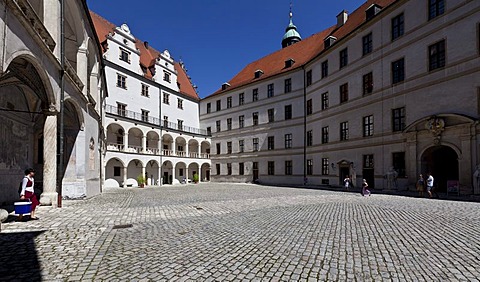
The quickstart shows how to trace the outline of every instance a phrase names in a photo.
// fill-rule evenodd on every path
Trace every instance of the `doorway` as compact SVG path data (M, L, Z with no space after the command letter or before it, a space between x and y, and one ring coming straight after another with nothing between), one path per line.
M257 181L259 177L259 171L258 162L253 162L253 182Z
M426 150L423 154L421 160L421 173L426 177L427 172L431 172L434 179L434 185L439 192L447 192L447 181L452 180L459 181L459 171L458 156L456 152L451 148L447 146L435 146Z

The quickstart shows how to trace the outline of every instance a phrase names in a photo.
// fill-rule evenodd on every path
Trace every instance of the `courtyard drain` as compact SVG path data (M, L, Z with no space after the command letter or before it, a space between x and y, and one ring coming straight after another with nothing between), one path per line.
M112 229L124 229L133 227L133 224L121 224L117 225L114 225Z
M203 208L202 207L194 206L192 207L198 210L203 210Z

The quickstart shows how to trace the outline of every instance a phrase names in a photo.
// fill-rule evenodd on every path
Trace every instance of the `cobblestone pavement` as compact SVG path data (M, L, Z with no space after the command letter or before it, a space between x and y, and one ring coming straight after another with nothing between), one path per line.
M365 198L358 194L293 188L266 187L244 184L201 184L181 186L141 189L115 189L89 200L65 201L62 209L39 208L39 221L6 223L0 235L0 280L87 281L91 280L128 281L234 281L383 281L480 281L480 204L380 195Z

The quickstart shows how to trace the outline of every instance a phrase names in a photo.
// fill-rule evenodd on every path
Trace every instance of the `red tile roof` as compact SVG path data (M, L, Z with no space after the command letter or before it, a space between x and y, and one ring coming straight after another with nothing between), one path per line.
M228 82L231 85L225 90L220 89L207 97L206 98L259 81L264 80L273 76L299 68L319 55L324 49L324 40L327 36L331 35L337 38L337 41L348 35L366 21L366 9L374 3L384 8L399 0L368 0L351 14L350 14L346 23L337 29L336 25L313 35L299 42L277 51L249 64ZM285 68L285 61L291 58L296 62L289 68ZM263 75L259 78L255 79L254 74L256 70L263 70Z
M147 48L144 42L138 39L137 38L135 43L136 47L140 52L140 65L147 69L145 76L146 78L151 79L153 75L149 67L155 66L156 59L160 56L160 52L150 46ZM196 100L200 100L200 99L191 82L184 68L179 63L175 62L174 66L177 73L177 81L179 88L179 92L187 96ZM106 41L109 33L113 33L116 27L117 26L108 21L94 12L90 11L91 16L94 24L97 35L102 45ZM101 49L105 52L106 50Z

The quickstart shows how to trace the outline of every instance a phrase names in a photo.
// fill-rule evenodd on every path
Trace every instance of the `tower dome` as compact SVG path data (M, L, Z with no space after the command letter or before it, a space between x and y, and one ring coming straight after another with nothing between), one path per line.
M301 36L297 30L297 28L293 23L293 14L290 10L289 18L290 16L290 22L286 29L286 32L283 37L282 44L282 48L284 48L291 45L296 43L302 40Z

